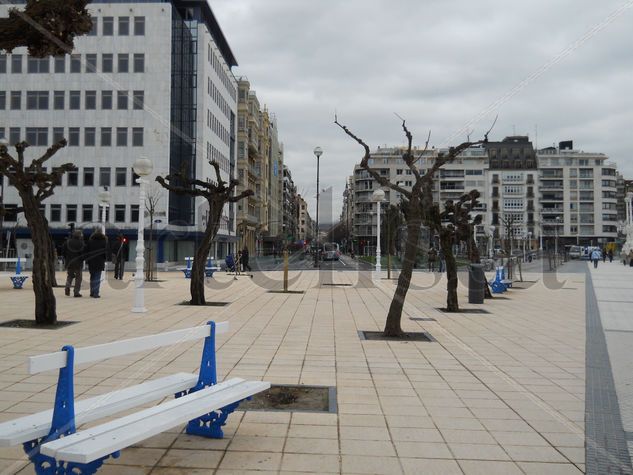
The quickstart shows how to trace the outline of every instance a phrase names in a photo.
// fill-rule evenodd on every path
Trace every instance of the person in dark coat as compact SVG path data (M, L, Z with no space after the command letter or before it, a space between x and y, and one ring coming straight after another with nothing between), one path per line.
M90 237L87 244L86 260L88 265L90 276L90 296L94 298L100 298L99 291L102 273L105 269L105 264L109 257L107 237L103 234L101 228L97 228Z
M65 295L70 296L70 290L74 279L74 297L82 297L80 292L82 280L82 270L85 257L86 247L83 237L83 233L79 230L75 230L72 234L70 238L64 243L63 252L65 259L67 273L67 277L65 287Z
M125 265L128 247L127 240L122 233L119 233L112 249L114 262L114 278L119 280L123 280L124 270L124 265Z
M243 271L246 272L246 271L251 272L252 270L249 264L249 252L247 247L245 246L242 251L241 256L241 262L243 267Z

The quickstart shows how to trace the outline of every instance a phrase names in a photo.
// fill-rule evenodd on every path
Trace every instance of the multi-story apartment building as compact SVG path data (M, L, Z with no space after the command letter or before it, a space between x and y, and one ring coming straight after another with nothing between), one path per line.
M283 169L283 221L282 225L283 237L283 241L285 245L295 243L298 239L298 232L297 219L298 215L297 208L298 204L297 195L297 189L292 178L292 175L288 167L284 164Z
M475 188L481 193L480 206L476 211L483 216L483 224L477 227L475 236L482 249L492 236L510 248L524 245L535 250L545 238L545 245L558 234L561 243L604 243L614 240L617 235L617 220L616 165L608 161L604 154L575 151L571 142L561 142L560 148L551 148L535 151L527 136L511 136L500 141L474 146L466 150L452 162L444 165L436 175L433 187L434 201L442 203L456 199ZM375 180L357 164L350 184L346 186L346 192L352 196L344 197L344 213L348 207L352 209L352 229L358 252L369 246L371 253L376 239L376 204L370 200L376 187ZM370 165L386 178L408 189L413 185L415 178L402 159L403 147L379 148L372 153ZM427 150L419 159L416 165L422 174L429 168L437 156L438 150ZM401 199L400 194L385 189L385 202L396 205ZM428 236L429 245L433 244L433 236Z
M77 165L77 170L67 174L53 196L46 201L43 209L55 239L61 242L72 222L77 228L89 228L99 222L98 192L107 187L112 194L106 219L109 233L116 227L134 241L140 211L138 189L131 166L138 157L145 156L153 161L154 171L150 177L183 171L191 178L216 179L208 160L218 161L224 181L232 177L235 164L235 120L237 108L237 85L231 70L237 62L207 2L187 2L179 0L110 1L96 0L88 5L95 26L90 34L76 39L73 54L52 58L30 58L23 47L0 57L0 134L12 144L25 139L31 146L26 154L29 159L39 156L48 146L65 136L69 144L47 163L50 168L69 161ZM179 260L190 255L206 224L208 213L204 200L153 189L148 192L158 194L154 226L158 229L158 262ZM235 238L233 206L226 205L213 253L218 257L226 254ZM16 206L20 200L10 186L5 186L5 203ZM19 224L19 235L29 238L23 217ZM9 5L3 3L0 7L0 16L6 16ZM135 246L131 245L129 258L133 259Z
M608 161L608 157L600 153L588 153L573 149L573 142L560 142L559 147L548 147L538 151L539 173L539 190L541 197L541 233L546 239L558 236L561 241L568 244L598 245L613 241L617 236L617 171L616 164Z
M237 171L240 184L239 191L250 188L255 194L237 206L237 224L242 244L255 251L257 255L271 253L282 245L282 233L283 211L282 202L283 174L283 147L278 138L278 125L276 119L264 106L263 110L255 92L251 90L249 80L241 76L238 81L238 128L237 151Z
M297 195L297 199L298 207L297 205L298 218L297 222L298 230L298 240L304 241L304 243L310 242L314 238L315 224L309 213L307 203L301 195Z

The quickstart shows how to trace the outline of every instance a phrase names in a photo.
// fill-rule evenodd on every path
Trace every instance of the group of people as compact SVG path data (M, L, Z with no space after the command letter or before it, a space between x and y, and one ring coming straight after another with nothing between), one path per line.
M63 254L67 275L65 287L65 295L70 296L72 287L74 297L82 297L81 291L83 266L86 262L90 276L90 298L100 298L100 286L102 273L105 269L105 263L112 258L115 265L115 279L123 280L125 257L127 249L127 239L120 233L111 249L107 238L100 227L94 230L86 242L82 230L74 230L64 244L63 249Z
M428 251L427 255L428 267L429 272L435 272L436 262L438 262L438 272L442 273L445 271L446 265L445 257L441 248L438 252L435 248L431 247Z
M598 248L594 248L591 252L590 258L593 264L596 269L600 260L606 263L606 259L609 259L609 262L613 262L614 255L613 250L604 248L602 251ZM633 267L633 248L628 254L623 251L621 252L620 256L623 264Z
M238 274L241 272L253 272L249 264L249 252L246 246L240 251L238 251L235 260L231 254L227 255L225 260L227 268L227 271L234 272Z

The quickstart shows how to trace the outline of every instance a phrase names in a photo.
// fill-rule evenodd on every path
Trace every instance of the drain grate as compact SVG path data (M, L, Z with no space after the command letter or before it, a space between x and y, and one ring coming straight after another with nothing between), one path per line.
M285 291L283 290L268 290L268 293L287 294L304 294L305 292L306 291L292 290Z
M415 321L436 321L436 319L431 317L409 317L410 320Z
M336 388L332 386L285 385L272 385L269 389L253 396L251 400L243 402L239 407L239 410L266 411L281 411L318 412L337 413L336 394Z
M58 321L53 325L41 325L37 324L35 320L21 319L12 320L0 323L0 327L13 328L27 329L42 330L57 330L79 322L76 321Z
M402 337L385 337L382 331L365 331L359 330L358 332L360 340L385 341L410 342L411 341L426 342L430 342L435 341L431 335L425 332L405 332Z
M323 283L320 285L325 286L332 286L336 287L343 286L352 286L352 284L350 283Z
M204 306L211 307L223 307L228 305L232 302L206 302ZM182 302L177 305L186 306L191 306L191 305L189 301L184 301Z

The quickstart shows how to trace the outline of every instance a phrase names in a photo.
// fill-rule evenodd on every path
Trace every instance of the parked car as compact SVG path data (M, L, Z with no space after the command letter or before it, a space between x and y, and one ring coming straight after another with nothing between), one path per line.
M331 260L339 260L340 256L340 251L338 243L325 243L323 247L324 247L322 258L324 261Z
M582 250L581 246L573 245L569 247L569 251L568 254L570 259L580 259L582 255Z

